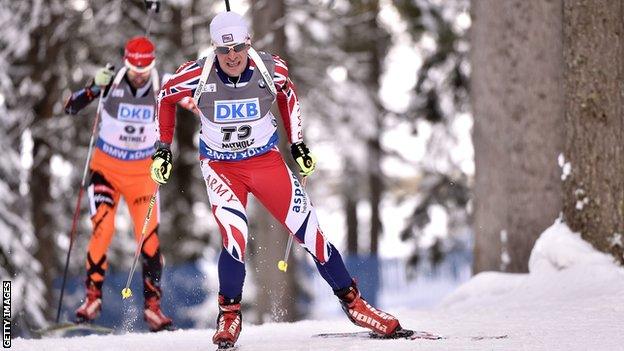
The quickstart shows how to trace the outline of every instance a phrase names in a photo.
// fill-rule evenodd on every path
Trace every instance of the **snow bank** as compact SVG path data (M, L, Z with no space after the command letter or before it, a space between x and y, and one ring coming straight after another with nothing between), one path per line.
M523 339L522 349L533 350L624 350L624 337L621 332L624 327L624 269L616 264L611 256L598 252L578 234L572 232L562 221L558 220L538 238L531 255L528 274L515 274L492 272L484 272L477 275L446 298L440 306L439 313L462 316L462 325L467 326L478 324L482 326L491 323L496 324L498 328L506 329L518 339Z
M521 303L529 296L542 300L548 300L558 296L563 299L569 299L572 294L576 294L579 298L616 291L624 291L624 272L621 267L617 266L611 256L597 251L578 234L571 231L567 225L558 218L553 225L544 231L537 241L531 253L529 264L529 274L515 274L495 272L485 272L478 274L447 297L440 305L444 308L460 308L464 306L473 306L481 302L490 304L494 301L515 301Z
M572 232L568 226L558 218L553 225L543 232L532 250L529 262L529 271L533 274L541 274L568 269L575 267L590 266L612 266L613 260L611 256L597 251L587 242L582 239L578 233Z

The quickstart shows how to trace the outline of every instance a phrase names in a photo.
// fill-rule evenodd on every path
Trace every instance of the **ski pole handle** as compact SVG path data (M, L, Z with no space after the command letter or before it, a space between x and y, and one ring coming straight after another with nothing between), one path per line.
M145 0L145 5L148 13L148 17L145 32L145 37L149 38L150 32L151 18L152 20L153 13L158 13L160 8L160 0Z
M288 267L288 260L292 245L293 241L293 235L289 235L289 236L285 252L284 259L279 261L278 264L278 269L283 272L286 272ZM307 177L305 175L302 180L302 187L305 189L307 181Z
M284 259L279 261L278 264L278 269L283 272L287 272L288 263L287 263L291 249L292 244L293 240L293 236L289 235Z
M144 0L145 6L148 12L152 11L158 13L160 8L160 0Z

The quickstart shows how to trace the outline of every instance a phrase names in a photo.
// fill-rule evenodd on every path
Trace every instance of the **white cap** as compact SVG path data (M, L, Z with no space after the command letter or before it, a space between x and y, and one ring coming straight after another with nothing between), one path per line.
M242 16L229 10L228 12L223 12L214 17L210 24L210 33L213 44L217 46L225 46L233 44L242 43L249 39L249 31L247 23Z

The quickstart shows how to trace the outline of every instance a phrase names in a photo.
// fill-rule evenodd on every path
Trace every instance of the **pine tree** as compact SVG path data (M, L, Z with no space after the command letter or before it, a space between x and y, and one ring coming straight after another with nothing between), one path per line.
M394 5L406 24L410 40L422 55L422 63L418 69L410 105L406 112L397 114L390 123L395 127L405 123L410 124L415 136L430 130L427 140L424 157L415 166L419 174L418 179L394 179L395 188L413 188L417 196L407 196L398 191L397 202L416 201L412 214L401 235L403 240L421 240L424 228L431 222L431 209L439 205L448 215L448 239L438 246L440 256L450 250L469 245L465 237L471 223L468 207L472 174L471 160L458 155L471 153L470 146L461 145L460 140L466 132L457 127L468 125L465 120L470 119L468 96L468 82L469 66L467 56L469 46L467 34L468 1L435 2L431 1L393 0ZM417 245L410 259L413 264L420 262L420 256L429 255ZM405 150L395 150L390 156L408 164Z

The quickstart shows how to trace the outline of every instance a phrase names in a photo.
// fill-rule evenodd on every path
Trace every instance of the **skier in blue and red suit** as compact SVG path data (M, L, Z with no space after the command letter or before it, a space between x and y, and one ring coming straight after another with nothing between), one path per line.
M277 122L270 109L276 99L291 147L291 153L300 168L301 175L308 176L315 170L315 159L303 141L302 121L298 99L285 62L277 56L255 51L252 47L247 24L241 16L231 11L216 16L209 26L215 54L183 64L161 90L159 98L159 121L160 137L151 167L152 179L161 184L167 183L172 167L172 154L170 150L174 132L176 103L194 111L201 117L201 129L199 145L201 167L213 213L221 232L223 248L218 263L220 288L218 302L220 311L217 330L213 338L215 344L235 344L240 332L242 323L240 305L245 274L245 249L248 238L248 223L246 207L248 193L252 193L313 257L319 272L333 290L352 322L382 335L391 335L401 328L399 322L395 317L371 307L362 297L353 279L346 268L339 252L325 237L319 226L314 208L305 190L296 176L289 170L277 148L278 139Z

